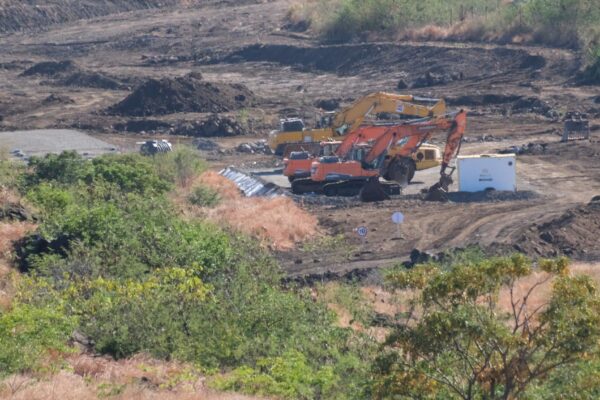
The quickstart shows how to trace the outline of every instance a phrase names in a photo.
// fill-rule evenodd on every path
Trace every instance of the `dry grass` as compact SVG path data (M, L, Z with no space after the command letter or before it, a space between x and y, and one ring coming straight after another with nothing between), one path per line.
M73 371L63 370L49 377L38 377L26 375L12 375L0 383L0 398L18 400L82 400L104 398L119 400L131 399L150 400L250 400L259 398L229 393L220 393L207 389L204 385L204 377L196 373L188 366L171 362L157 361L145 356L137 356L131 359L116 361L103 357L95 357L88 355L78 355L67 359Z
M216 222L223 221L237 231L254 236L269 248L276 250L290 250L298 243L313 237L318 234L318 221L315 216L297 206L291 199L283 197L271 198L242 198L237 200L224 202L209 212L209 218Z
M235 183L225 178L214 171L206 171L197 179L197 183L203 184L208 186L217 191L223 200L234 200L242 198L239 188L235 184Z
M14 294L14 286L15 280L19 276L13 273L14 270L10 267L13 247L13 242L22 238L31 231L35 229L35 224L24 222L15 222L13 223L0 223L0 310L6 310L10 308Z
M12 251L13 246L13 242L22 238L35 229L36 225L28 222L16 222L8 223L0 222L0 259L7 259Z
M205 218L219 225L224 224L236 231L255 237L265 246L274 250L290 250L298 243L314 237L319 234L317 218L294 203L291 199L283 197L271 198L247 198L241 195L239 190L233 182L213 171L209 171L204 173L193 182L192 188L197 184L203 184L218 192L221 199L220 204L213 208L205 208L191 205L187 199L191 190L180 190L175 194L174 203L179 206L183 214L191 218Z

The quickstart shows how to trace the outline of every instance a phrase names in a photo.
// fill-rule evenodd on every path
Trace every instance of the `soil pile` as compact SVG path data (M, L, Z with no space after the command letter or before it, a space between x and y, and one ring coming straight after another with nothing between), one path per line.
M458 49L429 46L385 44L351 44L308 47L274 44L255 44L227 54L220 54L212 49L198 56L199 62L210 64L222 62L232 63L251 62L273 62L291 66L301 71L319 71L334 72L340 75L355 75L359 73L375 71L398 73L399 64L406 73L406 82L414 81L421 77L425 85L447 83L468 77L469 79L496 74L502 71L521 71L528 72L532 70L531 55L524 50L516 49L494 49L483 52L479 49L471 48ZM427 60L429 74L423 76L423 60ZM542 63L538 61L535 66Z
M576 207L568 211L559 217L541 225L530 228L514 246L516 250L545 257L552 257L563 255L580 259L600 259L600 244L598 240L600 233L600 196L596 196L587 204Z
M122 123L118 123L112 126L117 131L122 131L140 133L160 132L164 132L172 128L172 125L166 122L156 120L145 119L141 120L132 120Z
M249 132L241 124L234 120L229 118L214 114L213 113L207 120L184 123L176 127L173 133L179 135L199 137L226 137L243 135Z
M193 76L189 76L172 79L164 78L159 80L153 79L148 80L122 101L111 107L108 112L116 115L137 116L162 115L180 112L210 112L214 113L225 112L239 109L253 105L256 101L256 97L246 86L239 84L224 84L207 82L197 79Z
M66 73L70 73L79 70L79 68L73 61L69 60L62 61L48 61L37 63L32 66L24 71L20 76L37 76L56 77Z
M11 0L4 0L0 12L0 32L7 32L28 29L38 29L53 24L97 17L114 13L143 9L164 7L179 3L181 0L122 0L118 1L108 0L83 1L77 0L64 0L40 3L35 1Z
M56 86L65 86L84 87L114 90L128 90L132 83L126 80L122 80L102 73L83 69L69 59L62 61L49 61L37 63L23 72L21 76L27 77L36 76L44 76L53 80L49 82L41 82L44 84L48 84Z

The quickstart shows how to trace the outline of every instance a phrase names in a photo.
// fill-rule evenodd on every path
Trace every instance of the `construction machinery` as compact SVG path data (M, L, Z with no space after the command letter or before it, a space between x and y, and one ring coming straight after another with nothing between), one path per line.
M337 151L349 144L350 148L345 158L334 156L325 156L312 163L310 178L296 179L292 182L292 193L299 194L311 192L320 193L330 196L353 196L358 194L365 201L382 200L399 191L399 185L395 183L381 183L379 178L383 176L387 180L403 183L407 182L410 171L406 166L412 162L411 155L437 131L448 130L445 148L443 152L439 182L430 189L439 196L448 191L448 186L452 183L451 174L445 173L450 161L458 152L466 127L466 112L462 110L457 113L415 123L390 126L372 143L360 141L360 130L354 133L357 140L353 143L341 143ZM393 145L395 149L393 155L389 150Z
M316 129L305 129L303 121L298 118L285 119L280 121L280 129L270 133L269 145L276 155L286 156L292 151L300 148L309 149L318 149L319 143L326 140L342 136L357 129L369 115L374 115L385 113L406 117L420 118L441 116L446 113L446 105L443 99L435 99L381 92L376 92L363 97L336 114L329 113L319 118Z

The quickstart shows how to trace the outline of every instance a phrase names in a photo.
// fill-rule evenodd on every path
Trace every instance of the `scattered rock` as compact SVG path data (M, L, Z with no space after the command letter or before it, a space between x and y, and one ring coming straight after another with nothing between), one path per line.
M193 143L197 149L205 151L216 151L220 150L220 146L212 140L204 138L198 138L193 141Z
M397 89L400 90L408 89L409 85L407 83L404 79L400 79L397 84Z
M272 155L273 153L271 149L267 146L266 140L260 140L253 143L243 143L239 145L236 149L239 153L254 154L261 154Z
M315 106L322 109L326 111L333 111L337 110L340 106L340 101L342 100L338 98L336 99L322 99L315 102Z
M493 94L471 95L467 95L456 97L449 97L445 99L447 103L452 106L478 106L495 105L500 104L511 103L520 100L523 96L513 95L509 95L497 94L491 93Z
M131 120L124 123L118 123L112 126L116 131L122 131L139 133L144 132L148 133L151 132L166 132L170 128L172 128L172 125L163 121L147 119L141 120Z
M45 105L58 104L75 104L74 100L67 96L55 94L51 94L41 102Z
M422 88L427 87L447 84L454 81L461 80L465 77L462 73L436 73L430 71L418 77L412 84L412 88Z
M249 131L243 127L236 121L232 119L215 114L212 114L207 120L184 123L177 126L172 133L175 134L187 136L202 137L212 137L237 136L246 134Z
M548 143L534 143L530 142L521 146L512 146L508 148L497 151L501 154L507 154L528 155L538 155L545 154L547 149Z
M211 112L215 113L235 110L253 105L256 101L256 97L246 86L239 84L232 84L212 83L200 80L188 75L189 76L174 78L152 79L148 80L122 101L109 108L108 112L117 115L145 116L150 115L162 115L180 112Z
M513 113L528 113L526 112L541 114L545 115L549 113L552 109L547 102L543 101L536 97L528 97L526 98L522 98L518 100L513 104L512 109Z

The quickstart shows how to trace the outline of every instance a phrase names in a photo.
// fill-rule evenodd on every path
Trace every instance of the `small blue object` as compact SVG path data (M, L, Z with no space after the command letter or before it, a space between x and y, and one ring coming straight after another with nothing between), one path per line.
M404 215L400 212L394 212L392 216L392 222L395 224L402 224L404 221Z
M362 227L358 227L356 231L357 231L357 234L361 237L366 237L368 233L368 231L367 227L361 226Z

